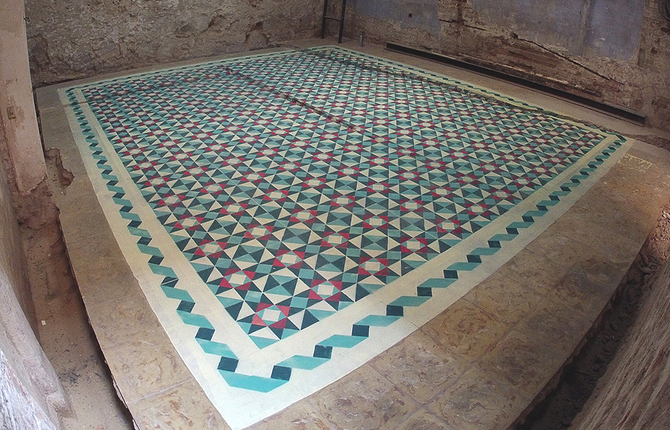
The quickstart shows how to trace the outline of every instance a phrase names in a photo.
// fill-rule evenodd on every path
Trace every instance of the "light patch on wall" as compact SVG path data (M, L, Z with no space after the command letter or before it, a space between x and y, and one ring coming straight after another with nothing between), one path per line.
M628 61L634 58L638 52L643 22L644 1L618 0L592 0L590 4L591 10L587 31L584 52L585 56L605 57Z
M392 0L357 0L355 6L356 12L362 15L382 20L389 20L400 22L401 26L405 28L417 28L428 32L435 35L439 35L440 29L440 23L438 17L438 0L418 0L414 1Z
M585 4L587 0L577 0L545 1L541 2L526 0L472 0L473 8L486 24L509 30L517 34L522 38L545 45L564 48L566 52L573 54L580 54L583 44L583 24L586 11Z
M644 2L625 0L559 0L541 2L526 0L472 0L473 7L486 24L510 30L523 38L542 45L563 48L567 54L630 60L638 53L644 8Z

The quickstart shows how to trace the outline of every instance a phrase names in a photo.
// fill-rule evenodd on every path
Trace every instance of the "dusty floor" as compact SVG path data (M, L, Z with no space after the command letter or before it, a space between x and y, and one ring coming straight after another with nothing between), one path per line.
M35 201L24 205L21 217L27 253L31 258L31 280L42 344L72 401L75 416L63 419L64 429L119 429L132 428L132 422L126 410L117 397L108 370L89 324L71 269L56 217L56 210L50 200L49 192L59 193L59 187L68 183L68 174L58 167L58 157L52 152L49 158L51 177L51 192L45 187L39 191ZM539 405L539 412L531 414L525 428L535 429L565 428L585 399L583 395L587 390L585 383L595 382L616 350L616 340L620 340L635 311L629 300L619 300L624 306L615 306L610 318L604 320L604 330L597 334L582 350L587 360L576 359L566 370L558 389L548 397L548 401ZM630 299L632 294L644 292L645 281L653 276L655 270L667 256L670 237L670 208L666 207L659 219L658 227L652 233L628 278L627 289L622 291L620 297ZM650 142L662 147L668 143L664 139L652 138Z
M67 173L59 169L55 154L47 152L47 161L50 175L49 188L46 183L33 193L30 200L25 200L19 204L19 220L25 248L29 263L30 278L41 344L58 375L71 402L74 416L62 418L63 429L75 429L100 430L133 429L129 412L117 397L110 374L88 320L76 282L71 271L67 252L58 220L57 210L51 199L52 192L58 192L59 185L67 182Z
M56 152L48 152L51 190L43 187L34 198L39 202L24 203L21 226L31 267L31 280L42 345L55 368L73 405L74 416L62 418L64 429L133 429L132 421L127 410L117 396L107 367L89 323L75 280L70 269L67 253L56 218L57 213L51 202L51 192L56 192L69 181L68 172L62 169ZM571 364L567 366L556 388L529 415L525 422L518 425L516 429L533 430L566 429L579 411L615 354L636 314L637 304L641 301L656 273L670 253L670 202L659 216L658 222L629 272L618 296L609 312L604 316L599 328ZM38 207L42 208L38 213L30 209Z

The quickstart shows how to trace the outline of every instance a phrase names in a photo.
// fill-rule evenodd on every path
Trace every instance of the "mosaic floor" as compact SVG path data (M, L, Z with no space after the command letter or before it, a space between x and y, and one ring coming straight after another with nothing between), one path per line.
M61 89L60 95L90 178L114 235L153 309L189 369L232 429L255 423L339 379L415 331L512 258L590 188L625 151L627 143L621 136L565 119L544 110L433 73L341 48L327 47L250 56L140 74Z

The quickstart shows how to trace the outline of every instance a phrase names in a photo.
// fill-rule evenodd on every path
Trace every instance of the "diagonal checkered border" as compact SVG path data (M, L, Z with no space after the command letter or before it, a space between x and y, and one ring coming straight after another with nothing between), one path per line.
M574 190L593 175L626 141L620 135L575 175L537 204L535 209L527 212L506 227L505 233L492 235L488 240L486 247L478 247L463 257L462 261L451 264L443 270L443 276L429 279L418 286L414 295L404 295L386 304L386 313L381 315L371 314L352 325L348 335L332 335L316 344L312 355L296 355L275 364L269 375L254 375L238 372L239 359L230 346L224 343L213 341L215 329L205 316L193 312L196 302L187 291L180 287L180 279L170 267L163 264L165 257L147 229L143 228L143 222L111 166L94 128L90 123L75 90L79 87L72 87L66 91L67 102L71 109L76 123L83 136L87 148L98 169L98 173L104 182L121 217L126 220L128 233L136 238L137 249L147 257L146 264L155 275L162 277L160 288L166 297L174 301L176 313L184 324L198 328L194 338L205 354L217 357L219 374L230 386L257 392L268 393L289 382L297 369L308 371L316 369L332 359L334 350L352 348L368 339L372 327L389 327L405 315L406 309L419 307L430 301L436 289L446 289L456 282L463 273L474 271L505 246L519 237L522 231L529 229ZM512 101L512 99L467 85L463 85L471 90ZM420 70L367 56L391 67L401 67L413 71ZM605 130L596 130L605 137L609 135ZM445 79L434 74L434 79Z

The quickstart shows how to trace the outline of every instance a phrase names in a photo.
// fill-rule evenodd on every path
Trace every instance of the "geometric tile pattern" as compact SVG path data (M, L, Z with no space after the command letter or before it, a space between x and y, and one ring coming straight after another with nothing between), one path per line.
M260 348L270 345L333 314L413 270L494 220L587 153L603 137L536 110L523 109L492 98L469 93L455 86L382 70L372 60L335 49L318 52L297 52L249 61L222 63L87 88L84 96L140 190L176 243L225 308Z
M443 77L336 47L227 60L74 87L64 92L82 141L117 211L153 274L160 276L160 289L204 353L216 361L215 369L228 386L257 393L270 393L295 379L296 372L314 372L333 359L336 349L353 350L380 328L392 327L412 308L422 308L438 291L448 288L517 239L596 172L626 140L619 136L573 123L541 110ZM239 371L245 357L199 308L187 285L166 262L163 248L127 191L133 186L216 301L261 352L348 308L431 261L476 234L503 215L504 227L418 284L415 289L386 302L384 311L365 314L334 334L321 337L307 346L313 349L272 361L268 373ZM246 426L274 410L263 404L250 420L240 418L233 398L225 398L226 418L234 428ZM566 180L548 191L542 187L575 164ZM117 158L132 181L122 181L110 158ZM543 195L524 212L513 212L523 201ZM113 156L103 150L102 139L109 143ZM590 162L579 162L588 153Z

